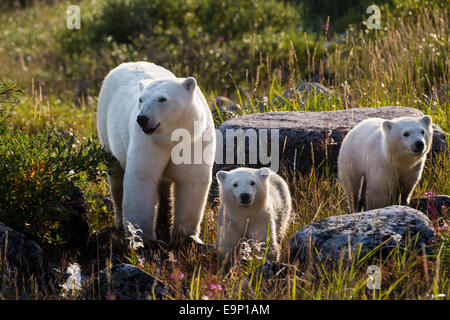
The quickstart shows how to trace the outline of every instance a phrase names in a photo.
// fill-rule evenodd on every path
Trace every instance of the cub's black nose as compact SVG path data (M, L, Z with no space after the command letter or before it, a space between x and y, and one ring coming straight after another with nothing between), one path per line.
M249 204L251 199L251 198L250 194L246 193L242 193L240 196L240 202L243 204Z
M139 125L139 126L143 127L148 123L149 119L147 116L143 115L139 115L138 117L137 115L137 122Z
M415 152L419 153L423 152L424 148L424 144L423 141L422 141L418 140L420 141L416 141L415 146Z

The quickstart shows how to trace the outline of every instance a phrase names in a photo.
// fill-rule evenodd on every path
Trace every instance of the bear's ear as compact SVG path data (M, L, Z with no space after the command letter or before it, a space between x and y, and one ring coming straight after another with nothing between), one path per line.
M218 181L221 183L223 183L226 178L226 177L228 173L225 171L221 171L217 172L216 176Z
M182 83L183 87L191 94L194 92L194 88L195 90L197 84L195 78L191 77L187 77Z
M270 168L264 167L260 169L259 168L258 173L262 180L263 181L267 180L267 179L269 176L271 172Z
M432 118L430 116L427 115L423 116L420 120L421 122L425 124L426 127L429 127L430 126L432 122Z
M393 124L393 122L388 120L385 120L384 122L383 120L382 127L385 132L389 132L392 128Z

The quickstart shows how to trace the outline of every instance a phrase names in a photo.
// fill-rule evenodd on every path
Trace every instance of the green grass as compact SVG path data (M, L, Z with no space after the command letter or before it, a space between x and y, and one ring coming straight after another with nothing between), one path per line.
M258 112L255 99L267 95L270 101L301 80L306 72L323 72L325 68L334 73L334 81L324 84L340 96L329 101L315 95L307 97L305 106L295 101L287 101L280 107L269 102L266 111L320 111L344 109L350 107L376 107L386 105L402 105L420 109L445 131L450 132L450 114L448 101L440 103L429 99L440 87L448 85L449 68L447 27L449 22L448 10L422 2L422 6L415 8L413 17L403 13L408 11L403 5L391 12L383 22L386 28L376 32L353 31L337 45L326 47L323 41L305 41L307 48L299 53L290 46L278 64L271 63L270 58L263 53L249 72L250 76L239 80L233 76L227 77L225 86L211 87L207 80L208 69L195 75L209 102L219 95L227 95L242 106L249 106L245 113ZM154 260L146 260L138 265L175 289L174 299L335 299L428 299L442 292L447 300L450 296L449 230L442 230L444 240L438 243L434 254L395 248L384 260L372 252L363 257L356 254L349 261L343 257L334 265L306 262L287 270L284 277L265 280L255 271L263 262L258 260L234 267L229 274L217 273L215 255L204 253L194 248L172 251L173 259L165 260L156 255ZM72 132L81 139L96 136L96 102L102 79L110 68L123 61L147 58L146 54L123 45L111 44L98 53L93 49L73 58L62 53L58 38L65 23L65 10L70 1L56 1L52 4L37 5L0 14L0 67L0 79L13 81L26 91L22 100L15 109L8 125L34 136L50 126ZM347 213L347 203L343 191L334 174L318 175L313 170L311 174L287 181L293 188L293 207L295 218L288 231L288 236L283 242L283 254L287 256L287 245L290 235L306 224L331 216ZM108 182L104 179L97 183L80 184L86 195L91 233L113 224L113 209L105 204L104 199L109 193ZM422 178L415 190L413 198L431 191L438 194L450 194L450 160L447 154L426 162ZM211 190L212 200L208 204L202 227L201 237L205 243L214 244L216 236L217 190ZM382 288L374 292L366 287L367 276L366 269L371 263L379 266L382 272ZM27 298L52 299L59 298L59 283L52 284L54 291L40 292L34 280L29 280ZM0 280L0 299L18 299L13 280L2 276ZM87 15L95 15L103 2L78 1ZM89 84L82 96L74 94L84 78ZM92 280L94 267L88 263L83 268L83 274ZM236 114L224 113L216 116L217 125ZM172 65L177 74L185 76L187 72L181 65ZM75 257L68 256L60 259L65 263L74 261ZM210 284L221 284L222 290L210 289ZM5 275L5 265L3 261L0 265L0 275ZM247 71L230 69L231 75ZM183 273L184 278L170 276ZM448 222L450 213L442 218ZM291 36L305 37L303 33ZM315 35L307 35L309 40ZM249 57L256 52L248 52Z

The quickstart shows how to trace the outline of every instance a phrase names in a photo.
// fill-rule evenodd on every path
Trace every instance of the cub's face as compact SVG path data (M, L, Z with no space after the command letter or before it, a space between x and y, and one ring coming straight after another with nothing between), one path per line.
M253 204L261 199L265 198L266 182L271 170L266 168L258 169L240 168L227 172L221 171L216 174L220 186L222 201L229 204L235 204L245 208L251 207Z
M138 125L144 133L149 135L154 133L170 135L173 130L177 129L185 111L191 107L193 102L193 94L196 87L196 82L194 78L187 78L184 80L173 79L157 80L143 80L139 82L140 92L137 103L138 103L139 111L136 121Z
M405 154L406 155L413 155L420 156L427 153L430 150L432 138L432 121L430 116L424 116L416 119L412 118L406 118L390 121L387 120L383 122L383 129L386 135L387 140L392 149Z

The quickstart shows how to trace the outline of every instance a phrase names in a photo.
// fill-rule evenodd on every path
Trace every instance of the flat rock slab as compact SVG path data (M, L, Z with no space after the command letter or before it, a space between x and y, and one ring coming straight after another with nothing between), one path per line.
M258 157L255 163L249 162L249 144L237 147L235 138L234 150L228 152L234 152L235 158L230 164L227 160L226 149L227 130L232 133L241 128L245 134L250 129L254 129L259 140L261 130L266 129L268 139L258 142L271 141L273 128L279 131L279 150L278 154L279 166L281 170L292 170L308 175L313 167L317 168L327 163L332 171L337 172L337 159L341 143L347 132L363 120L374 117L378 117L386 119L393 119L399 117L418 117L423 116L422 112L414 108L402 107L383 107L379 108L356 108L336 111L310 112L295 111L258 113L241 116L226 121L219 127L222 137L218 136L217 140L221 139L223 146L222 150L223 158L217 156L220 152L220 144L216 156L216 162L214 166L214 173L223 169L229 169L239 166L237 159L237 150L245 150L246 166L258 168L264 166L269 166L273 169L273 165L268 165ZM438 153L447 150L446 133L437 126L433 125L433 138L432 153Z
M161 299L169 294L169 288L164 285L161 281L143 270L130 264L120 264L113 266L110 270L106 269L101 271L97 279L93 285L95 289L100 288L100 299L140 300L149 299Z
M289 246L290 259L291 263L297 260L301 261L315 259L336 261L343 253L347 258L349 250L354 254L361 247L361 257L381 244L380 251L384 254L388 253L392 248L404 246L406 241L417 241L416 245L418 249L424 245L431 244L436 236L430 220L422 212L406 206L390 206L388 207L363 212L330 217L303 227L292 236Z

